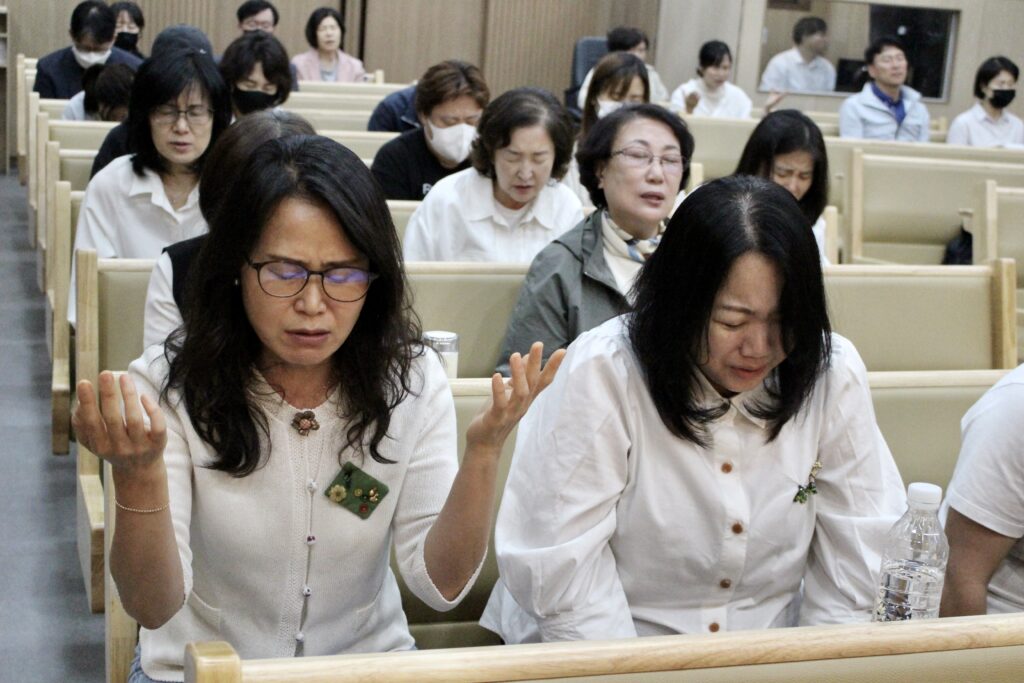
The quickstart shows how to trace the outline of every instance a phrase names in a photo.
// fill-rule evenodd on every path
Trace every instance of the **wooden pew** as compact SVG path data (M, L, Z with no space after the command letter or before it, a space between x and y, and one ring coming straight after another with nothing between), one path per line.
M404 238L405 229L411 216L419 206L421 202L412 200L387 200L387 204L395 226L399 241L402 242Z
M663 681L696 682L755 681L773 683L927 680L931 683L960 683L967 680L1018 681L1024 649L1024 615L1010 614L876 624L871 623L758 630L614 640L531 644L461 649L256 660L244 660L225 642L191 643L186 647L185 680L189 683L271 683L300 680L310 683L365 681L470 683L488 681Z
M84 192L72 192L70 181L59 181L55 186L54 220L56 234L51 248L47 253L51 260L50 270L53 274L47 294L47 309L45 317L47 326L47 337L51 342L51 449L54 454L68 454L70 443L71 377L71 328L67 321L67 312L70 283L71 251L73 235Z
M869 371L962 370L1008 369L1016 366L1015 278L1013 261L1001 258L983 266L899 266L843 265L825 268L825 282L832 328L854 342Z
M355 131L366 132L371 112L367 110L349 110L320 108L314 109L285 107L292 113L302 116L318 131L324 130L337 131Z
M1018 264L1016 285L1017 293L1017 304L1016 313L1018 336L1017 359L1024 359L1024 294L1024 188L999 187L995 180L987 180L978 190L978 196L975 206L975 219L973 223L973 257L976 264L992 258L1011 258Z
M977 188L988 178L1012 186L1024 186L1024 164L1003 164L984 161L948 160L867 154L855 149L851 158L850 253L852 263L887 262L929 264L940 264L946 244L959 233L962 222L969 219Z
M282 106L284 109L291 110L320 109L331 109L353 111L364 111L370 114L383 98L376 94L354 94L306 91L305 90L290 93L288 98Z
M518 296L520 288L528 268L526 264L430 262L407 262L405 266L413 299L413 308L419 316L424 330L445 330L458 332L460 339L459 377L490 377L497 363L509 318Z
M984 148L956 145L850 139L826 136L825 140L830 166L830 179L829 204L837 206L840 216L840 225L845 257L843 262L849 262L851 186L853 151L859 149L867 154L873 154L933 159L954 159L1000 163L1024 163L1024 151L998 148Z
M77 320L75 350L76 378L95 382L101 370L123 370L141 353L143 332L140 312L144 310L145 294L154 261L127 259L98 259L94 250L83 250L76 253ZM104 604L104 579L103 575L104 531L103 498L98 459L83 448L79 448L77 463L77 536L79 560L85 581L87 598L93 612L102 611Z
M318 134L332 139L349 148L361 158L372 161L377 151L386 143L398 136L398 133L342 130L318 130Z
M350 95L371 95L382 99L388 95L408 87L409 84L376 82L352 83L324 82L320 81L298 81L298 93L324 93Z

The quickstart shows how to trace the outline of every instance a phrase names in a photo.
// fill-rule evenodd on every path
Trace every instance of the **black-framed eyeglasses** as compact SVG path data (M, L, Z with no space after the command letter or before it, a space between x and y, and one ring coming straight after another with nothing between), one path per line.
M256 270L258 283L265 293L276 298L290 298L303 291L311 276L320 275L324 294L332 300L345 303L355 302L365 297L371 284L379 275L356 267L336 267L321 271L314 271L292 262L276 260L255 263L247 259L248 265Z
M214 110L202 105L194 105L180 111L176 106L162 105L151 110L150 118L153 123L159 126L174 126L180 117L184 115L190 128L201 127L211 123Z

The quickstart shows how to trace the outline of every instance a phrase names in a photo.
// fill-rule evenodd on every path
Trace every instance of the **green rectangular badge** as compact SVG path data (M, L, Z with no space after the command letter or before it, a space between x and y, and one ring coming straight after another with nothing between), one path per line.
M368 518L387 494L389 490L387 486L358 468L352 462L347 462L339 473L327 488L324 495L363 519Z

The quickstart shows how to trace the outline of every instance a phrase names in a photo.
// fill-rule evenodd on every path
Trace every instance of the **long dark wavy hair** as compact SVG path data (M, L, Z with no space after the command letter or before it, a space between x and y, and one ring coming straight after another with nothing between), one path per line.
M831 353L830 328L820 260L816 244L795 199L786 189L770 181L752 176L731 176L705 184L688 196L673 216L655 253L647 260L634 286L635 308L629 323L629 338L662 421L674 435L705 447L709 441L706 425L721 415L721 410L700 407L697 403L699 366L707 349L708 330L715 299L737 258L749 252L757 252L776 264L783 281L779 304L783 345L787 355L766 383L769 398L767 404L747 406L754 414L771 423L768 441L775 440L784 425L798 412L828 364Z
M250 399L248 391L263 347L248 319L236 281L272 215L285 198L299 198L322 205L332 212L351 243L369 260L369 269L377 274L353 330L332 358L334 378L340 382L342 397L338 411L350 424L341 450L351 448L380 462L392 462L380 455L379 444L386 438L393 410L412 389L410 374L413 360L421 353L419 324L409 305L399 242L383 193L358 155L330 139L308 134L269 140L257 148L240 170L223 203L233 210L214 212L209 236L198 255L186 300L183 333L169 338L164 350L171 367L163 393L165 400L171 388L180 392L194 429L218 454L211 467L242 478L261 466L259 433L270 438L266 416Z

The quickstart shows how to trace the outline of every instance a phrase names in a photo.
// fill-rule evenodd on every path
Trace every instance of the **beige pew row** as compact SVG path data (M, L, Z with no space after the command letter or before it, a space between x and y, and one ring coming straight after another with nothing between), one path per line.
M822 124L838 126L840 118L838 111L834 112L818 111L804 111L802 112L820 126ZM944 133L948 131L949 123L947 116L939 116L930 119L930 130L934 133ZM763 108L759 107L754 107L751 112L751 117L757 119L763 118L765 112ZM786 109L785 103L777 109Z
M356 94L299 90L291 93L288 98L282 106L286 109L304 110L309 109L328 109L356 111L371 113L383 98L377 94Z
M1018 266L1016 283L1017 295L1016 313L1018 336L1018 359L1024 359L1024 275L1024 188L1001 187L993 180L987 180L978 190L973 225L973 256L976 264L992 258L1012 258Z
M696 682L754 681L772 683L926 680L932 683L957 683L982 677L989 682L1019 681L1019 664L1024 652L1024 615L1008 614L904 622L897 624L858 624L803 627L654 637L608 641L584 641L428 651L256 660L244 660L225 642L190 643L186 648L186 683L273 683L300 680L310 683L340 683L370 680L427 683L469 683L489 681Z
M849 234L849 260L854 263L889 262L915 264L940 264L947 243L958 235L962 224L969 225L978 190L986 180L995 180L1001 185L1024 186L1024 156L1016 163L876 155L854 150L852 157Z
M879 425L892 451L905 481L930 481L946 487L954 469L959 447L959 423L962 416L1006 371L869 373L869 383ZM410 628L420 650L498 644L497 636L479 626L478 621L498 575L492 533L487 557L477 582L460 605L450 612L434 612L408 591L395 566L391 567L398 579ZM122 681L136 641L135 624L123 611L106 572L106 600L108 681ZM490 382L485 379L456 379L451 384L456 411L460 456L464 450L466 430L470 421L486 404L490 394ZM510 463L514 434L506 444L498 474L498 506ZM107 519L112 519L112 487L107 485Z
M395 92L406 88L410 84L398 83L386 83L382 80L373 82L355 83L344 83L300 80L298 84L298 92L309 93L322 93L352 95L372 95L381 99Z

